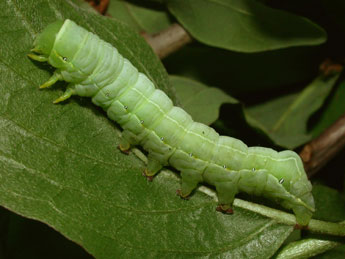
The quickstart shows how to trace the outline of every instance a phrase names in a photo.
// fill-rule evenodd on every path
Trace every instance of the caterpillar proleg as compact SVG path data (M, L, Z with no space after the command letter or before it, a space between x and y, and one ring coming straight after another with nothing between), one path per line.
M227 212L231 212L231 208L235 195L240 192L267 197L279 203L284 207L293 211L299 224L304 226L308 224L314 211L314 201L311 192L312 187L306 176L300 157L294 151L286 151L278 152L270 148L256 147L248 147L240 140L226 136L221 136L213 129L203 124L193 121L190 115L180 108L175 106L164 92L156 88L146 75L140 72L110 44L102 40L96 35L79 26L69 19L51 24L35 39L33 51L29 57L37 61L47 62L57 69L50 79L41 86L41 88L49 87L59 80L70 82L65 93L53 102L60 102L69 98L73 95L91 97L94 104L103 108L110 119L116 121L123 129L123 140L120 145L120 150L127 151L131 146L140 145L148 152L148 163L145 173L148 178L152 177L165 166L170 165L180 171L182 181L180 193L181 197L187 197L202 181L216 187L219 203L218 209Z

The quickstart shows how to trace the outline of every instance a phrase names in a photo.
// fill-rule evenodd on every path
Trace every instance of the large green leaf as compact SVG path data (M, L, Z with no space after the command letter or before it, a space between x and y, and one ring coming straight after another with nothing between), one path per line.
M262 104L253 106L246 109L246 116L249 123L253 126L258 128L264 132L278 145L288 148L293 149L306 142L312 138L312 134L307 132L307 123L309 118L315 111L319 109L328 95L334 85L340 74L336 73L326 78L324 76L320 76L308 85L304 90L299 93L287 95Z
M317 45L326 41L326 34L324 30L309 20L283 11L270 8L255 0L166 0L169 9L189 32L198 40L206 44L213 46L241 52L253 52L264 51L294 46Z
M181 200L174 192L180 187L179 180L172 172L164 171L157 176L151 184L141 174L145 164L133 154L127 156L118 152L119 130L106 118L105 113L93 106L88 99L74 98L62 105L53 105L52 101L61 94L63 83L51 90L39 91L37 86L46 80L51 73L48 66L30 61L26 56L30 49L35 35L49 23L57 19L70 18L115 46L159 87L169 92L168 77L161 64L143 40L127 26L79 8L76 1L44 0L11 0L0 2L2 13L0 22L0 204L18 214L45 222L98 258L207 257L236 257L243 256L261 258L268 258L275 252L292 230L291 226L282 225L273 220L237 207L234 215L224 215L215 211L216 200L206 192L197 191L189 201Z

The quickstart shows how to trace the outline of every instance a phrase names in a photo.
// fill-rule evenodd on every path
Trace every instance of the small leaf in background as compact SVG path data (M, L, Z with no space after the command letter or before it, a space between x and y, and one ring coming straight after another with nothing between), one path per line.
M153 34L165 29L171 25L171 20L168 13L164 10L156 8L159 5L152 6L152 4L147 7L142 6L123 1L124 0L111 0L107 12L113 17L124 22L131 27L136 30L140 32L145 32ZM147 1L145 4L148 5Z
M208 85L215 85L225 90L233 96L238 96L245 104L247 99L259 99L257 93L261 94L265 91L275 91L285 89L291 85L300 84L300 82L307 82L318 75L319 63L322 59L320 47L316 46L312 47L297 47L265 52L253 53L243 53L227 51L222 49L213 48L199 44L193 44L187 46L170 56L164 59L163 62L169 73L190 78L204 83Z
M271 50L296 46L317 45L326 41L326 33L322 28L305 18L279 10L270 8L255 0L197 0L167 0L167 6L172 13L177 19L191 34L195 38L205 44L230 50L242 52L255 52Z
M218 119L220 106L225 103L234 104L239 105L240 103L235 99L228 95L218 88L210 87L196 81L187 78L175 76L169 76L173 86L175 87L177 96L181 103L181 107L189 113L195 121L197 121L209 125L216 121Z
M315 125L313 127L311 132L314 138L318 136L325 130L335 122L339 117L345 113L345 82L343 79L337 86L335 90L327 101L327 102L325 106L319 114L317 114L317 121Z
M274 258L277 259L284 259L307 258L320 258L318 257L313 257L334 248L336 249L342 244L339 242L314 238L308 238L299 241L293 242L285 246ZM338 257L330 257L329 258L335 259ZM338 258L340 259L345 258L343 256ZM328 258L326 257L320 257L323 258ZM331 251L334 253L334 250Z
M293 149L305 143L312 138L311 134L307 132L307 123L309 118L314 112L320 108L337 80L340 74L338 73L325 78L324 76L320 76L308 85L304 90L299 93L287 95L262 104L249 107L245 110L247 120L249 124L263 131L272 140L278 145L286 148Z

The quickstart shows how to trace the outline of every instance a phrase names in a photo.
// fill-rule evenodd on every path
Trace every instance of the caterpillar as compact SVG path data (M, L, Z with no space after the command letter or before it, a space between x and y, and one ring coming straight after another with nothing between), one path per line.
M193 121L190 115L182 109L174 105L168 96L162 91L156 88L146 75L140 72L110 44L102 40L96 35L79 26L67 18L65 21L57 21L47 26L35 39L32 51L28 56L35 61L46 62L56 68L50 79L39 87L42 88L50 87L59 80L70 82L65 91L54 103L62 102L74 95L91 97L94 104L104 109L110 119L116 121L123 129L121 141L119 147L124 152L128 151L132 146L139 145L148 152L148 163L144 173L149 180L165 166L169 165L181 172L181 189L178 193L183 198L187 198L199 184L205 182L215 187L219 203L217 210L232 214L232 204L237 193L241 192L266 197L275 201L285 208L294 211L298 225L307 226L314 211L314 200L311 192L312 186L307 177L300 157L294 152L289 150L278 152L270 148L258 147L249 147L240 140L226 136L221 136L209 126Z

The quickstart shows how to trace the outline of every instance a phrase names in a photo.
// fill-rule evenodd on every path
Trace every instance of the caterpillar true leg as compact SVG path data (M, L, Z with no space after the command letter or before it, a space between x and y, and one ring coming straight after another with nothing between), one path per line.
M72 87L74 86L68 86L66 90L63 95L58 98L53 102L54 104L64 101L68 99L73 95L76 95L76 90Z
M49 80L42 84L39 88L45 88L49 87L55 83L59 80L63 80L62 79L61 75L58 70L57 71L56 70L52 76L51 76ZM39 62L47 62L48 60L49 59L45 56L43 55L38 55L30 53L27 56L32 59Z
M57 71L55 71L53 75L49 78L49 80L42 84L39 88L41 88L41 89L49 87L56 83L58 80L62 80L61 74Z
M47 62L48 60L48 58L47 57L42 55L38 55L30 53L30 54L27 55L28 57L36 61L41 62Z

